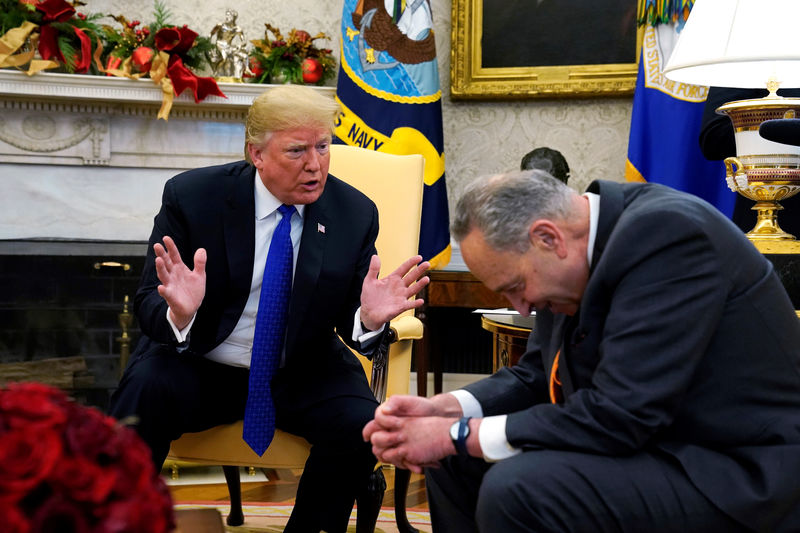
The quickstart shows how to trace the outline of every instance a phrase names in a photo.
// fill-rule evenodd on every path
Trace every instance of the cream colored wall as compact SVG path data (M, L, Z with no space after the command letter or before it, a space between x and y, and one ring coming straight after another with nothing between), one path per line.
M632 99L628 97L608 99L523 100L507 102L487 101L453 101L449 98L451 7L450 0L432 0L442 91L447 184L451 207L462 187L476 176L516 168L525 153L535 147L544 145L560 150L568 160L572 177L569 184L582 191L590 181L600 178L623 181ZM323 31L333 37L328 46L338 51L342 2L337 0L270 0L266 1L240 0L235 3L195 0L166 0L175 22L183 24L207 36L215 24L223 20L226 7L238 10L238 22L249 39L262 38L265 21L287 33L293 27L306 30L313 34ZM153 3L149 0L88 0L85 11L119 14L145 22L152 21Z

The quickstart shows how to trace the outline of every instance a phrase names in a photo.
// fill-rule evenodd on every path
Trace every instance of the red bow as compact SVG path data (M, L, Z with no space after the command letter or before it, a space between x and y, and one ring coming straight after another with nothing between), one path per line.
M170 59L167 71L168 75L174 86L176 96L179 95L186 89L191 89L196 103L202 100L210 94L226 97L218 87L216 81L211 77L199 77L184 66L182 60L177 55L173 55Z
M163 28L156 33L155 38L155 45L158 50L176 54L183 54L191 48L198 34L189 28L184 27L180 28L176 27Z
M40 36L38 49L41 56L44 60L49 60L54 58L66 64L66 61L62 53L57 44L58 31L49 24L41 27L40 32ZM78 73L86 73L90 67L91 59L91 42L89 36L82 30L74 26L73 29L80 42L80 49L74 58L74 71Z
M225 97L217 85L215 80L210 77L199 77L185 67L180 56L189 50L193 45L198 34L187 27L170 27L159 30L155 36L155 45L158 50L166 52L170 54L169 64L167 69L168 75L173 84L176 95L180 95L185 89L191 89L196 103L200 101L210 94Z
M64 0L46 0L35 5L36 9L44 13L43 22L64 22L70 19L76 13L75 8ZM40 29L39 52L43 59L48 60L55 58L66 64L67 62L57 44L58 31L50 24L43 24ZM91 41L88 35L80 28L72 27L80 43L80 49L73 59L74 63L74 71L78 73L87 73L90 66L91 60Z

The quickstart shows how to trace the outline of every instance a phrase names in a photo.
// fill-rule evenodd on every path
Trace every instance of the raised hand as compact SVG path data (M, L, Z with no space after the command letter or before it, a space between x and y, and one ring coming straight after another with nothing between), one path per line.
M371 259L369 269L362 286L361 299L361 320L368 329L373 331L380 328L387 322L406 310L419 307L425 302L421 299L410 299L429 283L429 278L423 274L430 268L429 262L422 262L422 257L418 255L408 259L393 272L382 279L378 278L380 267L380 260L377 255L373 255Z
M157 243L154 245L156 273L161 283L158 287L158 292L168 304L170 311L170 317L177 328L182 329L188 325L202 302L205 294L206 273L205 268L207 258L205 249L201 248L196 251L194 257L194 270L190 270L183 262L177 247L171 237L165 236L163 240L164 244Z

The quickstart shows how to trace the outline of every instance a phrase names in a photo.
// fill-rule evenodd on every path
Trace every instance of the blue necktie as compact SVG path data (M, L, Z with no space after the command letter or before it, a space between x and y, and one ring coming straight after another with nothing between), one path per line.
M272 400L270 384L280 358L285 335L292 281L293 248L290 235L292 215L297 211L294 206L281 205L278 209L282 216L275 230L270 244L264 272L256 319L250 367L248 395L244 418L243 438L259 457L265 452L273 437L275 429L275 408Z

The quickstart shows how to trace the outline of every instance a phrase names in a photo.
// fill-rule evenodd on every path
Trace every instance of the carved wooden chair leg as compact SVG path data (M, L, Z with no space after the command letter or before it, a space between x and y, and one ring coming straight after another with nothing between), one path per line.
M402 468L395 468L395 479L394 498L396 521L397 526L400 533L419 533L418 530L411 526L408 520L406 510L406 500L410 479L410 471Z
M241 486L239 470L238 466L225 465L223 469L230 497L230 512L225 522L230 526L238 526L244 524L244 519L242 507Z
M374 533L378 517L386 488L386 481L380 465L372 474L366 487L356 497L357 509L356 533Z

